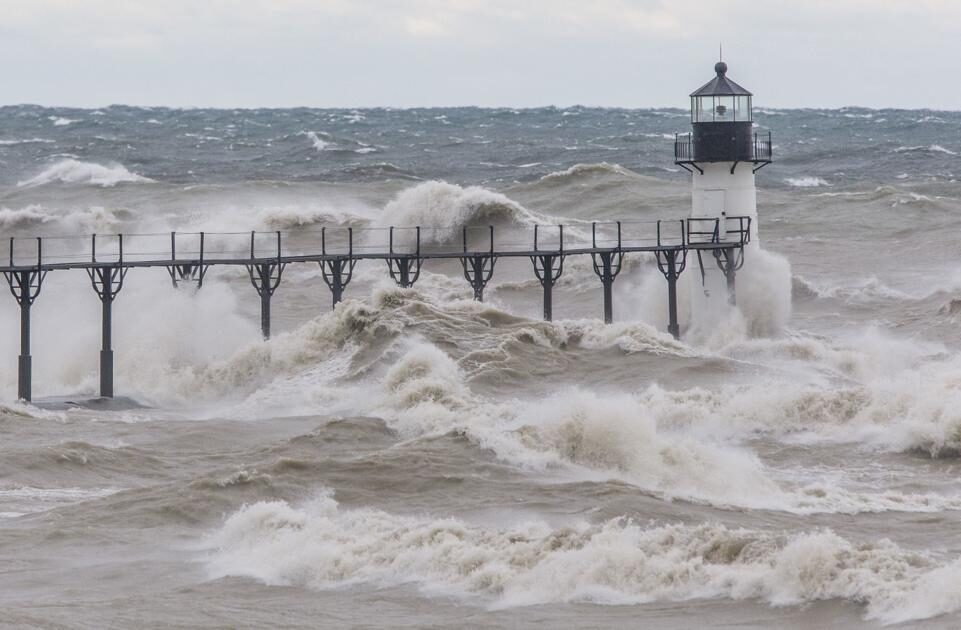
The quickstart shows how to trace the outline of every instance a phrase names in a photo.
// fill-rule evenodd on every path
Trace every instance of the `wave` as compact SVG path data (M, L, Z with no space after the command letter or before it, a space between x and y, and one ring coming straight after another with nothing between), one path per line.
M776 481L776 475L753 454L721 435L700 429L722 420L725 409L704 405L707 397L699 390L677 394L682 400L660 395L656 387L639 396L570 389L547 398L501 404L474 394L468 387L461 367L436 346L418 344L397 360L385 377L385 393L371 414L385 419L389 427L409 439L455 432L517 467L544 472L563 470L594 480L618 479L662 498L686 500L726 508L768 509L796 513L845 513L893 511L927 512L961 509L961 498L916 493L860 491L814 483ZM757 425L778 416L775 406L755 408ZM687 425L680 418L693 420L702 414L697 422ZM770 400L770 395L758 395L759 400Z
M792 300L801 300L814 299L822 297L819 287L813 282L809 281L801 276L796 275L792 275L792 288L791 292Z
M564 170L550 173L540 178L539 182L550 182L563 181L580 178L584 176L605 175L611 174L631 177L637 174L617 164L612 164L605 162L601 163L585 163L577 164Z
M40 138L34 138L30 139L14 139L0 140L0 146L12 146L26 144L37 144L41 143L46 144L52 144L56 141Z
M793 297L802 299L809 298L838 299L853 305L860 305L886 301L891 302L921 302L956 293L961 287L961 278L956 274L941 274L932 285L914 287L915 292L908 292L891 286L875 276L871 276L854 281L836 284L818 283L799 276L792 276L793 290ZM952 299L941 310L942 314L953 314Z
M723 354L731 359L767 365L808 365L823 373L820 379L792 384L775 381L724 387L714 391L697 388L668 392L654 385L638 395L636 404L662 420L665 431L696 431L703 439L739 440L753 436L765 436L780 441L850 445L883 452L914 453L933 458L958 458L961 454L961 399L956 387L961 378L961 359L945 356L940 345L888 338L878 331L868 330L839 347L812 337L746 340L730 347ZM949 509L956 509L957 497L934 500ZM927 499L915 496L919 510ZM878 495L879 506L887 500Z
M870 190L834 192L821 192L810 195L816 198L838 198L860 204L864 202L873 202L891 200L890 206L895 207L899 205L921 202L935 203L941 197L934 198L911 191L907 191L891 185L883 185Z
M881 301L913 301L925 298L923 297L916 297L889 286L875 276L865 278L853 284L819 285L802 277L796 276L792 278L794 294L799 297L807 297L840 299L852 304L871 303Z
M732 508L769 509L797 513L899 510L924 512L961 508L961 499L933 495L852 490L778 479L778 474L738 442L758 432L779 436L805 433L824 441L848 441L901 451L921 450L945 457L961 447L950 371L912 376L909 370L888 384L879 377L915 360L924 349L913 343L900 347L876 338L853 341L856 350L832 347L812 339L743 340L725 350L728 360L774 364L781 359L811 365L868 382L851 390L761 385L709 394L695 388L667 397L655 387L637 395L606 395L570 388L552 397L502 402L472 391L472 379L487 372L499 378L529 371L531 362L565 364L567 352L617 349L623 352L698 359L696 351L641 323L606 326L599 322L533 322L468 299L430 300L416 290L383 289L368 303L348 299L330 313L266 341L254 341L254 325L238 316L229 289L214 284L193 296L181 291L148 308L133 291L124 303L144 314L131 327L118 367L124 390L173 407L188 401L202 417L260 418L324 413L381 417L392 431L412 440L455 433L522 470L580 476L590 480L618 479L658 496ZM85 389L94 389L86 348L70 341L49 364L68 375L82 375Z
M595 320L558 322L557 326L564 330L567 342L579 344L582 348L595 349L617 348L628 354L641 353L653 355L692 356L696 354L693 349L674 339L671 335L664 333L645 323L635 322L604 324Z
M418 175L401 167L389 162L378 162L367 164L351 164L347 166L340 171L341 174L357 178L382 178L387 181L391 181L395 179L408 180L423 180Z
M315 225L336 226L351 226L358 227L366 225L374 211L364 207L355 205L349 209L344 207L335 207L325 204L308 206L292 205L265 208L257 212L255 224L272 230L296 228Z
M206 539L206 568L211 579L233 576L249 577L270 585L326 590L364 584L384 587L411 584L429 596L455 597L496 609L562 603L625 605L719 598L762 601L774 606L799 605L815 601L840 600L863 605L866 618L890 623L929 618L961 609L961 563L940 563L928 553L905 550L888 540L865 542L847 540L828 530L778 535L710 523L643 526L623 517L595 524L581 522L555 528L537 520L499 528L475 525L455 518L402 516L371 508L343 509L327 494L296 508L280 500L248 504L227 518L222 527Z
M314 147L318 151L322 151L334 145L329 139L328 134L323 134L326 139L321 139L318 133L313 131L303 132L311 141Z
M898 153L905 153L922 152L946 154L946 155L957 156L958 153L937 144L934 144L926 146L921 145L913 146L900 146L893 150Z
M155 181L130 171L120 164L103 165L96 163L80 161L76 159L64 159L49 166L39 174L27 180L18 182L17 186L27 188L36 187L56 183L95 185L105 187L111 187L121 183L150 183Z
M792 178L787 178L783 181L794 187L808 188L809 187L831 187L830 183L824 179L819 177L805 176Z
M380 225L411 226L422 226L421 240L428 243L443 243L450 242L460 237L462 228L477 223L495 223L502 222L531 226L537 223L556 223L550 217L531 211L504 195L479 186L464 187L439 181L428 181L402 191L386 205L379 221Z
M307 137L311 142L315 150L319 152L349 152L359 154L365 154L377 152L379 149L373 146L359 141L347 139L337 138L331 134L325 132L309 131L305 131L300 134Z
M103 207L95 206L80 210L67 212L52 210L38 204L31 204L25 207L14 209L0 206L0 229L10 230L50 225L55 225L62 233L84 234L88 233L113 231L119 226L122 217L117 212Z
M0 488L0 519L11 518L37 513L56 508L89 500L102 498L120 491L115 488L88 488L66 487L47 488L28 486L9 486Z

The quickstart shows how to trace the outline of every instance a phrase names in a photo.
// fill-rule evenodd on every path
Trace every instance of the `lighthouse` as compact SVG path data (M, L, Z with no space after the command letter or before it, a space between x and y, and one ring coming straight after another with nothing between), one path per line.
M752 106L752 93L727 77L727 63L720 61L714 67L716 76L690 95L692 132L675 138L675 164L692 173L692 207L689 224L690 240L722 240L736 237L728 231L749 229L739 217L750 217L750 250L757 250L757 219L755 173L772 161L771 135L755 133ZM709 260L698 254L699 277L692 284L691 323L696 325L700 313L719 310L718 302L735 302L732 269L724 270L735 262L728 260ZM725 296L728 300L717 300L716 296Z

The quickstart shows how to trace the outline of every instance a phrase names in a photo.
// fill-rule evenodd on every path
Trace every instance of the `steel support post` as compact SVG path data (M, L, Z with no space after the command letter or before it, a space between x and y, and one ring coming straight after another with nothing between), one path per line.
M483 267L484 257L476 256L471 259L472 279L470 278L472 284L474 300L482 302L484 291L486 284L483 280Z
M28 402L32 400L32 366L30 328L31 300L21 300L20 305L20 354L18 358L18 398Z
M731 306L736 306L736 289L735 282L736 272L733 268L729 271L725 273L727 284L728 301Z
M396 280L400 287L405 288L409 288L413 285L410 279L410 260L405 259L398 262L398 270L399 276Z
M171 261L172 264L167 266L167 270L172 282L174 288L178 288L181 282L192 282L196 283L198 290L202 285L209 265L205 264L205 232L199 232L199 250L191 253L198 256L198 263L173 264L177 259L177 236L176 232L171 232L170 237Z
M668 331L675 339L679 339L680 335L677 306L677 274L672 274L667 276L668 286L668 306L669 316Z
M464 273L464 277L471 285L473 289L473 298L477 301L483 301L484 293L487 284L491 279L496 261L496 257L488 254L483 255L477 254L472 255L460 258Z
M387 261L391 277L400 288L411 288L419 277L422 264L422 259L418 257L402 256L388 258Z
M686 250L675 248L673 249L664 249L656 251L658 266L668 283L668 309L669 313L668 332L676 339L680 339L680 333L677 308L677 280L686 266Z
M18 399L30 402L32 398L31 316L32 305L39 294L46 272L42 270L42 239L37 237L36 242L37 253L36 267L9 271L3 274L8 284L11 293L20 307L20 353L18 359ZM9 239L9 261L10 267L14 267L14 237Z
M122 288L124 278L126 274L126 267L110 265L87 269L92 285L102 304L102 345L100 353L100 396L109 398L114 396L114 359L112 345L112 304L116 296Z
M347 257L341 257L331 258L319 261L322 271L323 278L330 290L332 295L332 307L336 307L336 305L342 301L344 290L351 280L356 261L351 255Z
M552 291L553 287L563 272L563 268L564 256L553 254L543 254L530 257L532 262L536 276L543 288L543 316L545 321L552 321Z
M102 347L100 355L100 397L113 397L113 363L112 336L112 298L106 299L102 299Z
M265 340L270 338L271 332L271 297L279 285L286 265L275 262L248 264L246 266L251 283L257 292L261 300L261 325L262 335Z
M736 273L744 264L743 248L739 247L734 249L715 250L714 254L718 266L724 275L726 280L726 285L729 305L736 306Z
M415 228L415 242L413 254L395 252L394 243L395 243L394 234L395 229L392 225L389 229L389 255L386 260L391 277L400 288L411 288L419 277L423 261L420 254L421 250L420 244L421 232L420 226Z
M269 339L271 335L271 305L272 291L266 288L270 285L270 276L271 272L268 265L258 265L257 271L261 285L264 289L258 289L261 300L261 322L262 338Z
M606 251L592 254L593 267L596 274L601 279L603 287L604 309L604 319L605 323L609 324L613 322L613 300L612 289L614 280L621 271L623 260L623 253L619 251Z

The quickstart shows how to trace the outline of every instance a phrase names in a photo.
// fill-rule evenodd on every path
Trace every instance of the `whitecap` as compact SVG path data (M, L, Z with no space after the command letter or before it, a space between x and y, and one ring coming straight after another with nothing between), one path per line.
M758 600L774 606L797 605L835 599L863 605L865 617L888 623L929 618L961 609L961 562L939 562L931 554L904 549L889 540L851 541L826 529L777 535L748 529L732 529L718 523L643 525L622 517L593 524L581 521L557 528L537 519L500 527L477 525L455 518L398 515L372 508L344 509L327 493L297 508L284 501L264 501L241 507L204 541L208 577L247 576L268 585L325 590L368 584L383 587L415 585L426 595L453 597L495 609L567 603L621 605L713 599Z
M805 188L810 187L829 187L832 185L827 181L821 177L807 176L802 176L804 177L786 178L784 181L792 186Z
M85 184L111 187L121 183L147 183L155 181L132 172L120 164L105 165L89 162L85 162L72 158L68 158L57 162L49 166L39 174L29 179L18 182L16 186L26 188L47 185L52 183Z

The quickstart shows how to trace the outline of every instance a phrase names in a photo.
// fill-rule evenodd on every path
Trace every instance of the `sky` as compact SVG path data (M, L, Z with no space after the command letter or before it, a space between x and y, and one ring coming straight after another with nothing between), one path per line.
M0 0L0 104L98 107L113 104L222 107L511 106L688 107L687 95L711 78L721 42L730 77L755 93L755 104L770 107L833 107L848 106L961 109L961 90L956 76L961 55L961 0Z

